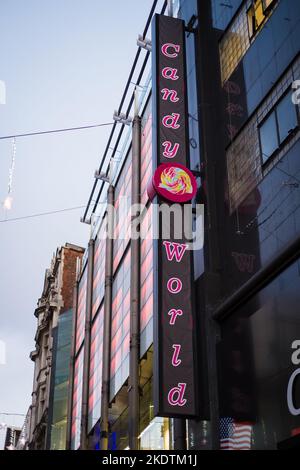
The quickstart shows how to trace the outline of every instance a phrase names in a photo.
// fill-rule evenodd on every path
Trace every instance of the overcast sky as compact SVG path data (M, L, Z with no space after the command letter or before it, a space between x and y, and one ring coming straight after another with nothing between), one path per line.
M136 50L136 37L142 32L153 0L25 0L0 0L0 79L6 82L6 105L0 105L0 136L28 132L78 126L111 121L114 109L118 107ZM0 223L0 340L6 344L6 365L0 365L0 422L17 425L24 419L8 418L1 413L26 413L31 399L33 367L28 355L34 348L36 320L33 314L43 286L44 274L57 247L67 242L87 246L89 228L79 222L82 211L78 211L12 222ZM7 215L0 205L0 220L84 205L89 195L93 181L92 175L103 153L110 128L92 130L17 139L15 172L13 183L13 208ZM11 141L0 140L0 202L6 197L11 154Z

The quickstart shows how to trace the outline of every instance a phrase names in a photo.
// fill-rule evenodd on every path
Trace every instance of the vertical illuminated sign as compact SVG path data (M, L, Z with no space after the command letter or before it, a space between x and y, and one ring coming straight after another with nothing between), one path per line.
M172 235L174 220L170 218L170 239L159 238L155 247L155 278L154 349L154 411L156 416L175 417L193 417L197 415L196 375L194 303L193 298L193 255L183 234L179 240ZM196 180L189 168L189 149L185 49L185 29L183 21L162 15L156 15L153 21L153 129L154 175L149 187L149 195L155 193L158 197L158 206L175 204L190 204L197 190ZM159 218L159 231L166 222Z

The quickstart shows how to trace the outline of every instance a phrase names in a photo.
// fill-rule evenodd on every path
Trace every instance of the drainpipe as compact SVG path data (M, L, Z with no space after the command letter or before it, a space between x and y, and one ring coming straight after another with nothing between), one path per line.
M139 366L140 344L140 237L132 236L134 228L136 230L136 221L139 216L138 208L132 212L131 219L131 269L130 292L130 355L129 386L128 390L129 394L129 446L131 450L138 450L139 446L139 426L140 410L139 403L140 399L139 388ZM138 110L136 105L135 116L133 122L132 145L132 174L131 197L131 203L136 206L140 204L140 188L141 156L141 119L138 115Z
M111 341L111 326L112 304L112 292L113 270L113 247L114 213L113 209L114 203L114 188L111 184L108 189L107 233L105 263L105 283L104 306L103 344L102 384L101 399L101 412L100 427L101 431L100 436L100 450L108 450L109 426L109 408L110 386L110 363Z
M73 400L74 378L75 354L76 332L76 324L78 301L78 289L79 285L78 281L78 277L79 265L76 276L77 277L73 290L73 310L72 333L71 345L70 368L69 366L70 373L69 377L68 400L67 421L66 444L66 450L71 450L72 430L72 416Z
M85 331L84 342L83 383L82 392L81 426L80 447L81 450L88 450L88 415L89 381L90 348L91 340L92 307L93 303L93 276L94 254L94 247L95 241L91 239L88 246L87 286L86 307Z

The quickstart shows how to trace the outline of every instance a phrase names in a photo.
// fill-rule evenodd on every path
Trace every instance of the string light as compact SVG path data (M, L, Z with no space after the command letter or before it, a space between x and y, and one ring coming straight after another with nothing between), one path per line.
M11 194L12 194L13 184L13 179L15 167L16 151L16 139L14 138L12 139L11 160L11 165L9 170L8 191L7 195L4 201L3 206L5 210L11 210L12 206L12 202L13 200Z

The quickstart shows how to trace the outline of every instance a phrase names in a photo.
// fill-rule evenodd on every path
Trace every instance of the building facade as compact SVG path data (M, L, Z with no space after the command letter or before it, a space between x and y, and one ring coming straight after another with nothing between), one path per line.
M29 354L34 363L34 372L32 402L29 413L30 424L26 423L26 438L25 447L35 450L44 450L51 447L57 427L62 435L66 426L66 411L60 410L60 422L58 422L54 406L59 400L57 389L58 385L65 398L65 410L67 406L67 392L63 391L68 386L70 353L62 355L58 343L57 336L65 338L65 348L71 341L71 326L67 335L63 335L61 324L67 322L71 323L69 318L72 314L73 300L73 292L76 276L84 250L78 246L67 244L58 250L52 259L50 268L46 270L43 291L35 312L37 320L37 330L35 338L35 350ZM55 440L62 443L65 448L65 438ZM60 401L64 401L62 396Z
M21 429L13 427L7 427L6 432L4 446L4 450L15 450L21 431Z
M195 297L197 374L197 416L187 419L176 416L160 417L154 415L153 390L156 378L153 372L153 354L157 348L153 324L156 312L157 262L156 245L151 235L156 216L147 191L154 170L153 133L154 113L152 97L155 79L149 67L151 51L142 51L144 62L139 65L140 51L130 76L141 91L130 99L132 90L126 86L120 110L127 96L129 103L126 115L133 114L133 125L128 129L125 122L114 126L99 172L107 176L96 180L83 220L92 224L92 233L75 290L76 313L73 326L72 367L68 417L67 448L74 449L230 449L274 449L293 446L300 432L300 322L299 318L300 286L300 118L296 87L300 77L300 4L292 0L231 0L222 4L216 0L183 0L173 4L173 15L185 21L187 85L190 168L197 178L198 190L195 202L204 205L204 246L193 252L193 278L191 282ZM130 237L132 225L129 206L137 201L143 204L141 227L148 236L137 242ZM149 25L154 13L167 14L166 6L155 1L143 37L150 37ZM114 238L105 238L107 225L113 229Z

